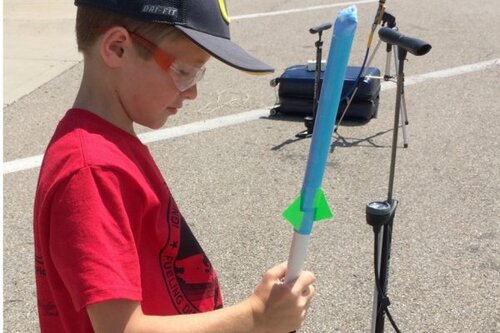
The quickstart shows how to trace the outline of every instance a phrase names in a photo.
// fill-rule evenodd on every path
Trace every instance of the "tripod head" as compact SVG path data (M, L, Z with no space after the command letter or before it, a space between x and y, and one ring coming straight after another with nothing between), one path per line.
M392 15L386 11L383 13L382 20L382 26L386 26L390 28L395 28L396 26L396 20L395 16Z
M332 24L330 23L325 23L318 26L311 28L310 28L309 32L312 34L321 33L322 31L330 29L332 26Z

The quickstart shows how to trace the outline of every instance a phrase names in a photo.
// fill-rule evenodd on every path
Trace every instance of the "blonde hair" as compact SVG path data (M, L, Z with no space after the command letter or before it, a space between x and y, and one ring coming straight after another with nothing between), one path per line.
M79 5L77 9L76 22L76 37L78 50L86 56L90 49L96 42L100 35L104 33L107 28L118 26L122 26L129 30L141 35L153 42L157 43L167 37L173 40L180 37L185 37L182 33L171 25L166 24L142 21L128 17L109 11L90 6ZM136 47L140 56L147 59L151 57L150 53L142 47Z

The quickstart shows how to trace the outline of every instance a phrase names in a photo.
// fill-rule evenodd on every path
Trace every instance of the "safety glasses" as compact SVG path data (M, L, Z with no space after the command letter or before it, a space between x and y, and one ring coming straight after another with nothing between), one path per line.
M169 74L173 81L179 91L184 92L198 83L203 77L206 70L206 67L198 67L187 64L180 61L173 56L160 49L158 46L144 37L132 31L129 31L130 36L140 45L147 50L152 53L153 58L160 67Z

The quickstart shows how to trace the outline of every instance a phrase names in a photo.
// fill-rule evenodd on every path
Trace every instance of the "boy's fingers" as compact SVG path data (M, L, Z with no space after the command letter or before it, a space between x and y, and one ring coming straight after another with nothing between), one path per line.
M306 296L313 295L315 291L315 287L312 285L310 285L306 287L302 290L302 296Z
M300 274L298 278L295 282L292 289L292 292L296 292L298 294L302 294L305 289L307 290L309 286L316 282L316 278L315 278L314 274L308 271L305 271Z
M275 279L280 279L284 277L286 272L287 264L288 263L284 262L282 263L281 263L268 270L266 274L272 278Z
M316 282L316 278L314 274L312 272L308 271L303 271L299 276L297 280L297 282L304 286L309 285L310 285Z

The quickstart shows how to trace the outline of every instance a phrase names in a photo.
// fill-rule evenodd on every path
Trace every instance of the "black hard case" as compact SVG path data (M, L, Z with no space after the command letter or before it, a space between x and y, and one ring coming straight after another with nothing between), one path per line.
M278 95L279 101L273 110L278 113L305 116L312 115L314 88L315 71L308 70L307 65L302 64L289 67L284 72L275 82L278 86ZM369 67L366 71L365 76L361 78L358 90L346 113L345 118L350 119L369 120L377 115L379 101L380 87L380 79L371 76L380 77L380 69L373 67ZM346 95L353 92L353 86L361 68L358 66L348 66L346 73L337 118L340 118L341 114L345 108L347 100ZM324 73L322 70L320 77L320 83L319 87L320 91Z

